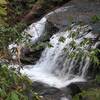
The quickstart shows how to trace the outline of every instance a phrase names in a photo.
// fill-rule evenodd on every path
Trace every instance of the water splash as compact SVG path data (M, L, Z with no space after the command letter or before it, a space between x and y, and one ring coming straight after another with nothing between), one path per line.
M71 84L69 83L84 81L86 80L84 79L86 76L90 61L90 59L83 54L83 57L77 56L73 58L69 58L69 54L70 54L75 51L77 52L77 48L75 49L72 48L70 44L73 40L73 39L70 35L70 34L75 33L79 33L74 39L77 45L77 47L80 47L80 43L87 37L90 38L93 36L91 35L87 35L92 33L87 31L89 30L86 29L90 29L90 27L86 25L84 26L74 25L70 31L68 30L64 32L61 32L57 33L50 38L50 44L54 46L50 48L48 47L44 50L40 59L36 64L35 66L31 65L26 68L23 69L25 70L21 70L22 73L28 75L28 77L34 81L39 81L51 85L49 86L53 86L59 88L66 87L64 86ZM62 42L58 40L62 37L66 38L64 42ZM87 48L88 50L88 45L86 45L80 48L83 49L83 50ZM65 47L67 50L68 51L64 51Z

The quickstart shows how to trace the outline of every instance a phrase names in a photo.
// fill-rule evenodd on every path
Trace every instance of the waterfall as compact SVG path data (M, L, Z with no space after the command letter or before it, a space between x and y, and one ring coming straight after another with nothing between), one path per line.
M72 26L71 30L67 30L63 32L59 32L53 35L50 39L50 43L52 46L53 47L49 47L47 46L43 52L38 62L34 65L32 65L24 66L24 69L21 70L21 73L26 74L31 80L35 81L39 81L47 84L54 87L61 88L66 86L70 84L71 83L76 82L85 81L85 78L87 74L88 68L90 63L90 59L84 54L82 54L81 58L80 56L70 57L69 56L75 52L78 54L78 49L84 50L86 53L90 46L88 44L80 47L80 45L84 39L88 38L92 38L94 37L91 32L87 31L91 29L92 28L87 25L82 26L78 25L72 25ZM75 42L77 47L74 50L71 45L71 44L73 41ZM74 33L75 33L76 36L73 39L71 35L73 33ZM63 37L64 41L60 41L60 38ZM42 21L46 21L47 20L43 18Z
M35 23L32 24L28 27L29 28L24 31L32 36L31 40L34 44L38 39L40 36L41 38L41 36L45 30L46 21L47 21L46 17L43 17L41 20Z

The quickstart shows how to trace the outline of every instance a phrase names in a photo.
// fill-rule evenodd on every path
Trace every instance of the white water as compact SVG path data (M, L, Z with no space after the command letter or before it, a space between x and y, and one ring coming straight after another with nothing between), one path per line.
M87 74L89 65L90 59L83 54L81 58L78 56L73 58L69 58L68 54L69 55L74 52L74 51L78 53L78 49L81 48L81 50L87 51L89 45L85 45L81 47L80 48L80 44L83 40L84 42L84 38L93 38L95 37L91 34L92 33L87 31L92 28L86 25L85 26L73 25L72 25L72 28L69 32L68 30L66 31L57 33L50 38L50 44L54 47L48 48L50 47L45 48L45 49L42 54L42 55L39 60L35 65L30 65L24 66L24 69L20 71L22 72L20 73L26 74L31 80L36 81L42 82L54 87L61 88L66 86L70 84L71 83L76 82L85 81L85 78ZM45 16L39 21L29 26L29 27L30 28L25 31L32 36L32 40L34 44L45 32L45 28L47 21L47 19L48 17L56 12L57 13L62 11L66 11L69 7L63 7L61 8L56 10L50 13ZM76 41L77 48L73 49L70 44L73 40L74 39L75 43ZM78 33L79 31L79 35L74 38L73 38L70 36L72 32L76 33L74 32ZM63 42L62 42L58 40L62 37L64 37L65 41ZM67 51L64 50L67 49Z
M27 30L24 30L33 37L31 39L32 41L34 44L43 33L45 30L46 21L47 21L46 17L43 17L41 20L35 23L31 24Z
M62 97L61 100L70 100L65 97Z
M89 58L83 55L83 57L81 58L77 57L73 58L69 58L68 55L70 53L74 51L78 51L77 50L76 48L75 50L69 45L73 39L70 36L71 33L74 32L78 32L79 29L79 35L74 40L77 44L77 48L80 44L84 39L84 38L89 37L87 38L92 38L92 35L87 35L92 33L87 33L86 29L87 29L91 28L87 26L80 27L82 26L73 26L73 28L69 31L61 32L57 33L51 37L50 42L51 46L52 45L54 46L50 48L48 47L44 50L40 59L36 64L36 65L25 66L23 71L22 69L21 72L21 73L26 74L31 80L35 81L39 81L55 87L60 88L64 87L70 84L71 83L76 82L85 81L85 79L89 65ZM65 41L63 42L59 41L60 37L64 37L65 39ZM83 49L88 47L87 45L83 47L80 47ZM37 27L43 29L39 29L43 31L44 27ZM65 47L67 50L68 51L64 51ZM42 20L46 21L45 20L43 17ZM35 35L37 36L36 33Z
M25 31L27 33L31 35L32 36L31 40L33 44L34 43L37 41L38 41L39 38L43 35L44 35L45 31L45 28L47 24L47 19L51 16L60 12L63 12L68 10L68 8L72 7L70 6L66 7L62 7L51 12L44 16L41 20L34 23L29 26Z

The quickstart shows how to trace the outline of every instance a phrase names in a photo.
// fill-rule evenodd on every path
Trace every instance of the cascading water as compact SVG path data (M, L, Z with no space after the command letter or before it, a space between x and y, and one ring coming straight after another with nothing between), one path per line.
M85 79L84 79L87 73L87 68L88 70L90 60L86 55L82 54L82 57L78 56L72 57L68 57L74 53L75 51L78 55L78 50L80 47L80 45L84 39L88 37L88 38L92 38L94 37L90 34L92 33L87 31L90 30L90 27L86 25L87 26L73 25L71 30L68 30L63 32L59 32L53 35L50 39L50 44L54 47L48 47L44 50L40 59L35 65L31 65L27 67L23 67L25 68L22 70L21 69L21 73L28 75L29 78L35 81L39 81L51 85L49 86L53 86L59 88L66 87L64 86L68 85L73 82L85 81ZM86 47L88 50L89 46L90 45L83 45L85 46L81 46L81 50L82 50L86 51ZM75 44L76 42L77 48L73 48L71 45L71 44L74 40ZM75 37L71 36L73 32L74 33L76 33L73 35L77 35ZM61 39L62 37L63 41L61 41Z
M31 39L34 44L36 41L37 41L39 37L41 37L42 34L45 30L46 21L47 21L46 17L44 17L39 21L37 22L32 24L32 25L29 26L27 30L24 31L32 36L32 38Z
M44 16L41 20L34 23L29 26L24 32L27 33L32 36L31 40L33 44L37 42L35 41L39 41L38 40L42 35L44 35L45 31L45 28L47 23L47 19L51 16L60 12L64 12L68 10L68 8L72 7L70 6L66 7L61 7L51 12Z

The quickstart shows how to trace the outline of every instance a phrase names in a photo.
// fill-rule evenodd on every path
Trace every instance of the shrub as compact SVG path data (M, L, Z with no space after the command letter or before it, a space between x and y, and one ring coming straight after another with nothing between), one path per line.
M32 83L26 76L22 76L22 75L17 73L14 69L8 68L8 66L6 65L0 65L0 100L29 100L30 96L28 95L31 95L32 100L39 100L40 98L40 97L36 95L32 89Z

